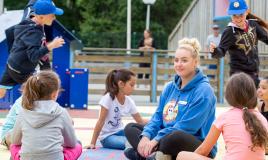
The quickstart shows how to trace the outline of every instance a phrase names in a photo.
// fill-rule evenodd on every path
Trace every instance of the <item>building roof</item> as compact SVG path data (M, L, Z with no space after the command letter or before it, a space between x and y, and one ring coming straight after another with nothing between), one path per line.
M23 14L23 10L14 10L10 11L5 11L4 13L0 14L0 42L1 42L6 39L5 32L5 30L12 26L17 24L21 21Z

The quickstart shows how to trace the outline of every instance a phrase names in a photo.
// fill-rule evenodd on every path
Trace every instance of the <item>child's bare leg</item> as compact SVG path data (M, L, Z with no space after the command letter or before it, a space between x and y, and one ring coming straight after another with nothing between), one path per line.
M177 160L213 160L209 158L198 154L193 152L189 152L183 151L179 153L176 159Z
M0 88L0 98L3 98L4 97L6 93L6 89L2 88Z

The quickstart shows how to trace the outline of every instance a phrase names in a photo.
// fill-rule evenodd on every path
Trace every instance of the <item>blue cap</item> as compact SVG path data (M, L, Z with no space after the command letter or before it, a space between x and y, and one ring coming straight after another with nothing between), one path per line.
M228 14L231 15L237 14L241 14L245 13L248 9L248 7L245 1L246 0L230 0L228 11Z
M61 9L56 7L54 3L53 4L52 0L37 0L33 6L34 12L37 15L45 15L50 14L61 15L65 12Z

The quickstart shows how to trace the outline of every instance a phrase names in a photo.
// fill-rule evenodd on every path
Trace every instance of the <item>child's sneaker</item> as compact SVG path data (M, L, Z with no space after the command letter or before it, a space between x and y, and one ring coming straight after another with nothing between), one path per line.
M156 160L156 152L155 152L150 155L150 156L145 159L147 160Z
M124 150L124 155L130 160L145 160L145 158L141 157L137 152L137 151L132 148L128 148Z
M155 157L156 160L172 160L172 156L167 154L162 153L164 152L158 151L157 150Z

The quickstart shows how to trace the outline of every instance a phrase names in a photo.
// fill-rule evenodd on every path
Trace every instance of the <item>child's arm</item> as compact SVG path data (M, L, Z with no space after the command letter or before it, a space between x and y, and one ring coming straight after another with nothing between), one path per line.
M11 144L20 145L23 143L21 141L22 137L22 129L21 124L22 118L20 114L19 116L17 116L16 120L12 133Z
M207 136L203 142L195 151L195 153L197 153L204 156L208 156L213 147L216 143L220 135L221 131L218 129L213 125L212 126Z
M65 43L63 38L57 37L50 43L45 46L39 43L42 41L43 36L43 32L37 31L30 31L26 33L28 34L21 35L23 36L19 38L23 41L24 45L27 47L26 54L29 60L34 63L38 62L43 56L47 54L55 48L61 47L64 43Z
M2 130L1 139L3 139L9 131L13 129L17 116L18 112L22 109L21 103L22 97L21 97L17 99L13 105L8 113L8 114L5 119L5 121L3 125Z
M209 47L210 53L211 53L213 58L220 58L225 56L227 50L229 50L229 48L233 45L235 45L235 39L233 31L231 27L226 27L222 34L222 36L220 42L220 43L216 48L216 44L213 43L209 44L211 46Z
M108 113L108 109L104 108L106 107L101 106L101 110L100 113L99 118L95 126L92 138L89 146L84 147L90 149L95 149L97 139L103 126Z
M140 124L145 125L148 123L148 120L141 117L140 113L135 113L137 114L132 114L132 116L136 122Z
M52 42L48 43L47 46L48 50L51 51L56 48L62 47L65 43L64 39L60 37L55 37Z

